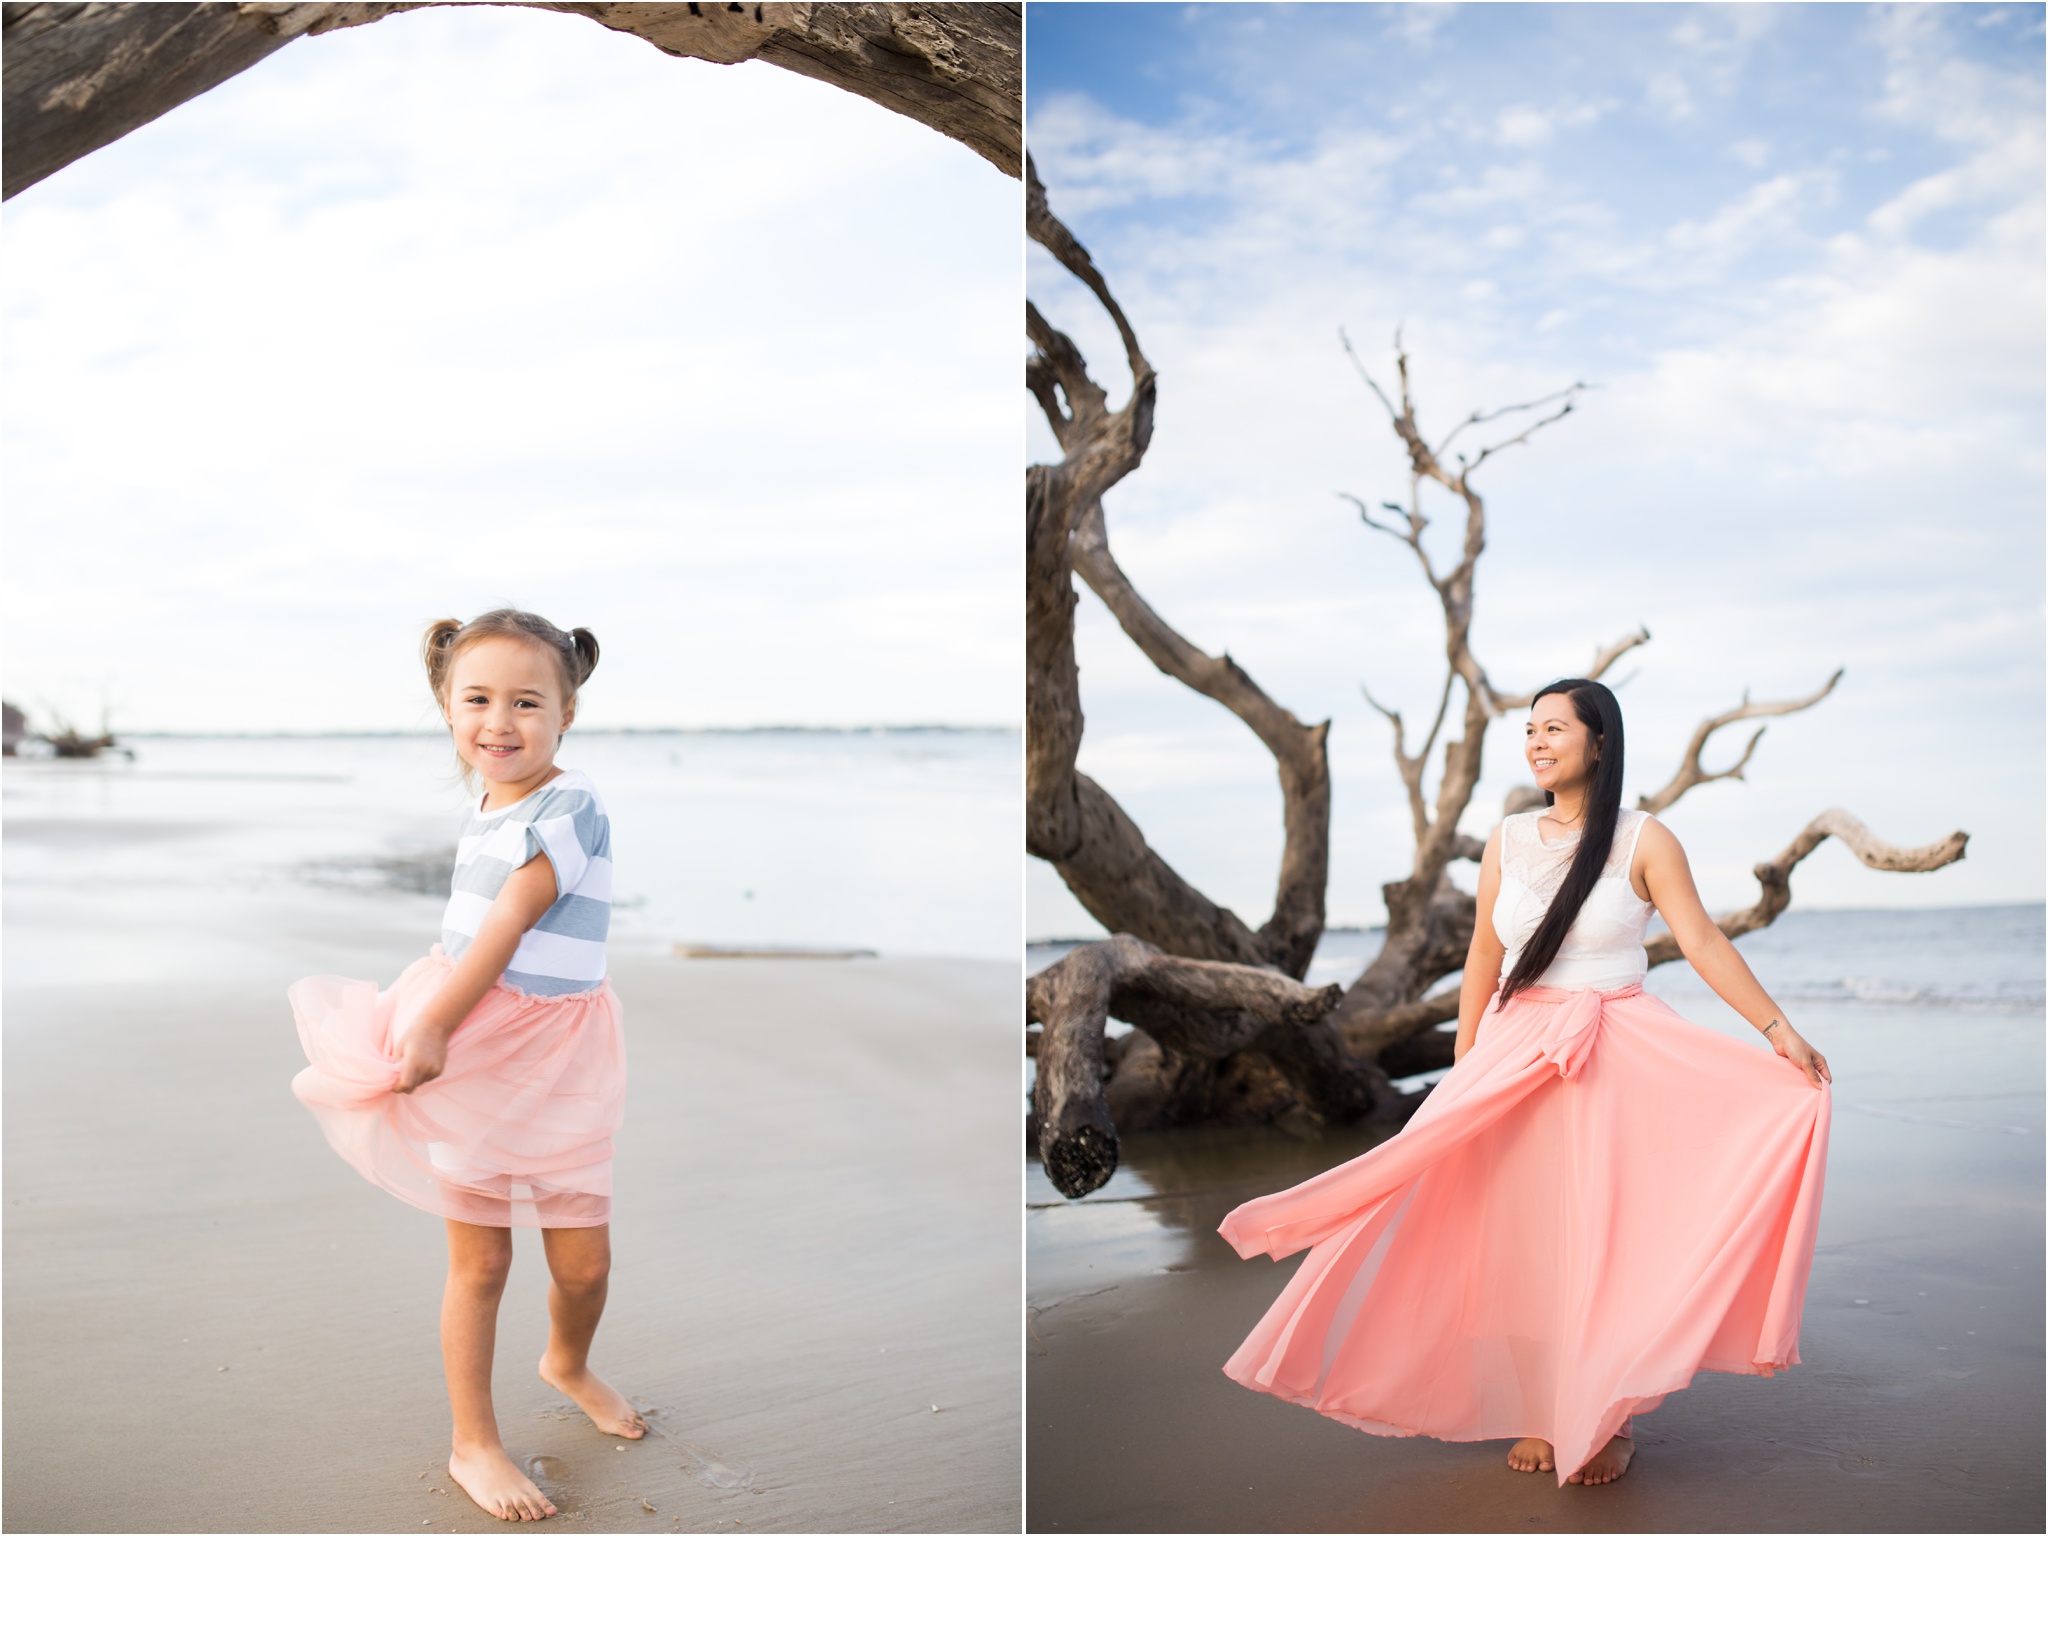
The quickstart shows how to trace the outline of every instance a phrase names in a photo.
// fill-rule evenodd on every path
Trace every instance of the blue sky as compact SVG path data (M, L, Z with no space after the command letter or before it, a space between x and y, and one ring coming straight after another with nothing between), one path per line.
M1436 602L1394 542L1366 534L1336 492L1403 498L1396 445L1337 344L1341 324L1377 369L1404 323L1426 430L1584 378L1596 384L1579 414L1487 467L1491 546L1479 580L1475 645L1502 686L1533 686L1642 622L1656 639L1622 667L1634 789L1662 784L1695 721L1740 697L1802 694L1845 665L1842 687L1815 711L1772 724L1746 781L1696 790L1670 813L1712 904L1752 897L1749 869L1825 806L1843 805L1901 844L1970 829L1970 861L1937 877L1877 876L1827 848L1800 868L1800 902L1845 905L2037 900L2042 892L2042 7L1035 4L1028 9L1029 141L1053 205L1102 265L1161 377L1157 435L1144 467L1111 494L1112 545L1138 585L1192 641L1229 651L1303 719L1333 719L1333 922L1376 922L1379 883L1400 873L1407 842L1385 728L1358 688L1425 716L1442 673ZM1154 674L1089 598L1081 619L1086 768L1114 791L1175 866L1255 922L1267 913L1280 836L1269 762L1233 719ZM1027 259L1030 293L1122 390L1115 337L1081 288L1034 246ZM1087 930L1088 920L1044 866L1032 866L1028 917L1035 935ZM1519 770L1512 723L1500 725L1469 827L1484 829ZM1457 507L1428 505L1440 554L1455 546Z
M414 728L433 719L413 653L424 623L512 599L598 632L606 655L584 703L590 725L924 722L1014 724L1020 716L1016 561L1018 184L960 145L860 98L778 68L681 61L575 16L481 6L425 10L304 40L8 202L0 322L6 374L0 450L8 532L4 681L8 697L133 729Z

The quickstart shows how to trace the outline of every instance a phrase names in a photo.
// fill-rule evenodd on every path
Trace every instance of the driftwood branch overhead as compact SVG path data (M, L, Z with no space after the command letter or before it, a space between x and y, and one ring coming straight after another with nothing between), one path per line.
M1487 545L1487 509L1472 479L1488 456L1521 443L1569 414L1587 388L1582 382L1501 409L1473 411L1438 443L1425 436L1414 399L1410 359L1398 328L1394 337L1396 388L1382 387L1340 326L1338 338L1354 369L1386 413L1408 459L1406 503L1382 502L1380 510L1400 521L1397 528L1382 519L1356 495L1344 494L1370 529L1402 540L1438 598L1444 623L1445 676L1435 721L1417 754L1409 754L1399 716L1367 697L1395 726L1395 763L1408 797L1415 847L1409 875L1382 888L1387 908L1386 936L1379 952L1340 1006L1336 1019L1353 1054L1371 1061L1402 1037L1401 1030L1439 1001L1424 1001L1429 986L1461 965L1471 929L1474 900L1447 879L1449 862L1474 857L1484 845L1458 828L1480 778L1487 725L1513 704L1496 690L1470 639L1476 569ZM1428 551L1423 496L1429 484L1451 496L1466 512L1459 555L1454 565L1440 572ZM1445 455L1462 431L1518 415L1537 416L1518 433L1482 450L1477 458L1446 464ZM1452 692L1461 685L1464 696L1458 735L1445 743L1434 802L1425 790L1428 764L1446 720Z
M1429 827L1430 819L1424 788L1428 759L1440 733L1457 678L1455 671L1447 670L1434 719L1420 749L1412 755L1407 752L1404 723L1400 712L1382 704L1361 683L1361 691L1369 704L1388 720L1394 735L1394 758L1408 797L1415 840L1420 843Z
M1299 976L1321 934L1328 828L1327 724L1306 726L1269 698L1228 655L1212 656L1186 640L1140 596L1110 552L1101 497L1142 462L1152 431L1157 379L1130 324L1086 250L1048 209L1037 173L1026 159L1026 231L1083 282L1116 324L1134 377L1130 399L1114 410L1074 342L1027 302L1028 384L1060 443L1063 459L1027 470L1027 689L1026 802L1028 850L1050 863L1096 919L1180 957L1270 965ZM1157 855L1114 799L1075 767L1083 728L1073 636L1076 574L1107 604L1125 632L1161 672L1217 701L1246 723L1275 757L1288 832L1273 916L1257 933L1195 889Z
M1800 712L1815 706L1832 691L1845 672L1838 668L1823 685L1811 694L1798 699L1751 703L1746 690L1738 707L1703 720L1691 736L1680 767L1671 780L1655 794L1640 797L1637 808L1654 815L1667 809L1694 786L1725 779L1742 779L1747 766L1765 730L1760 728L1753 734L1738 760L1726 769L1707 773L1700 760L1710 737L1720 729L1741 720L1781 716Z
M1587 389L1584 383L1576 384L1522 403L1504 406L1497 410L1473 411L1461 422L1436 446L1435 453L1439 461L1448 453L1451 445L1468 428L1484 424L1516 414L1534 411L1554 403L1568 404L1576 393Z
M853 92L961 142L1013 177L1020 174L1022 151L1022 20L1020 4L743 4L703 0L694 4L537 4L525 8L568 12L646 40L668 55L726 64L758 59ZM423 4L9 4L4 7L4 196L9 197L234 76L301 36L368 24Z
M1326 747L1329 722L1305 725L1271 699L1227 653L1214 657L1186 641L1155 612L1130 583L1110 553L1102 507L1099 499L1075 528L1071 541L1075 570L1117 618L1120 628L1161 672L1222 705L1247 726L1273 756L1282 789L1284 848L1273 914L1258 933L1258 949L1268 961L1295 975L1305 971L1323 927L1322 907L1326 889L1330 792Z
M1645 626L1616 640L1597 651L1592 662L1582 674L1588 680L1601 680L1618 660L1629 652L1651 640L1651 634ZM1536 695L1529 693L1510 694L1495 693L1494 697L1498 715L1532 708Z
M1846 810L1832 807L1816 817L1775 857L1753 866L1762 889L1757 903L1718 918L1717 924L1731 939L1770 925L1791 903L1790 877L1794 868L1831 836L1842 840L1866 867L1882 871L1918 873L1940 869L1963 858L1969 834L1958 830L1939 841L1917 848L1902 848L1883 841ZM1654 966L1683 958L1675 937L1667 932L1645 944L1650 965Z

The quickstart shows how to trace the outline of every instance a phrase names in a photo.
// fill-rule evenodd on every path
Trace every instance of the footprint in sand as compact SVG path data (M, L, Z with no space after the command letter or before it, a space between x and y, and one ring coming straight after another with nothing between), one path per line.
M682 1468L707 1489L728 1492L746 1490L752 1487L753 1475L751 1468L730 1462L715 1452L681 1440L674 1440L683 1457Z
M580 1519L585 1515L581 1509L572 1509L566 1494L570 1463L567 1459L550 1454L539 1454L526 1458L524 1468L546 1497L558 1507L554 1520Z
M682 1455L681 1468L703 1486L717 1492L762 1491L753 1487L755 1479L752 1469L741 1462L732 1461L718 1453L677 1437L658 1419L662 1412L658 1407L636 1402L634 1406L646 1421L650 1431L672 1444Z

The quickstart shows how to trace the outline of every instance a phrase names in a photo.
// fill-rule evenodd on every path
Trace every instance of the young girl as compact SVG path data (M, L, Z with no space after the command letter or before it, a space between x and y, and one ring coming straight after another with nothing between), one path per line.
M1653 817L1621 810L1623 733L1618 703L1604 685L1575 677L1550 685L1535 700L1526 731L1527 765L1551 805L1506 819L1484 847L1473 936L1463 976L1454 1065L1397 1137L1320 1177L1233 1210L1219 1229L1241 1255L1311 1253L1274 1306L1225 1367L1231 1378L1377 1434L1465 1441L1517 1437L1508 1465L1590 1485L1619 1479L1633 1457L1632 1421L1703 1369L1765 1376L1798 1361L1797 1336L1821 1201L1831 1079L1824 1058L1799 1036L1701 905L1680 843ZM1764 1036L1776 1058L1684 1020L1643 990L1645 929L1654 910L1708 985Z
M411 1204L446 1218L449 1265L440 1329L454 1428L448 1472L482 1508L502 1520L538 1520L556 1509L503 1449L490 1397L496 1313L512 1257L512 1226L539 1226L550 1275L550 1339L538 1373L609 1435L638 1439L646 1425L624 1396L589 1370L588 1355L608 1290L612 1139L621 1122L625 1073L620 1006L604 976L611 873L608 816L589 778L554 764L599 647L588 630L564 633L539 616L502 608L466 623L442 619L425 634L427 676L469 780L483 786L460 837L441 943L380 995L372 983L322 975L301 980L289 991L309 1066L292 1083L337 1151L370 1180Z

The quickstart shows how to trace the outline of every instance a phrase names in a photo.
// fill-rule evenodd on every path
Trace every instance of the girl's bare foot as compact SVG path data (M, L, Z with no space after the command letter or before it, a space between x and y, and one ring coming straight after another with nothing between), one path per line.
M1631 1440L1617 1436L1613 1438L1578 1471L1567 1478L1569 1483L1583 1483L1589 1486L1615 1481L1625 1473L1632 1459L1633 1445Z
M565 1396L587 1415L598 1428L609 1435L633 1439L644 1437L647 1423L624 1396L586 1367L574 1372L552 1366L545 1357L538 1368L544 1382Z
M501 1446L453 1451L448 1464L449 1474L482 1509L501 1520L516 1521L541 1520L556 1513L556 1508L512 1461Z
M1554 1450L1549 1442L1537 1438L1526 1438L1517 1442L1510 1451L1506 1460L1512 1469L1525 1472L1554 1471Z

